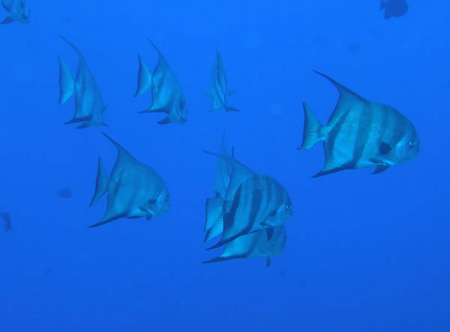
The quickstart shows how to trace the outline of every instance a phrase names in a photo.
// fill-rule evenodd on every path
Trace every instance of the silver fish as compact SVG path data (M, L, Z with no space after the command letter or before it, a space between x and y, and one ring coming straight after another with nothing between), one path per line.
M147 220L151 218L165 213L169 210L170 204L168 190L164 182L158 174L150 167L139 162L128 152L111 138L104 134L118 149L118 156L109 179L100 157L98 164L98 171L96 183L95 192L90 204L91 206L97 202L105 193L108 193L107 210L103 218L91 227L99 226L120 218L133 218L146 217Z
M322 126L314 116L309 107L304 103L305 122L302 146L298 149L309 149L319 142L323 142L325 157L325 164L322 170L313 177L317 177L348 169L367 168L376 167L374 174L386 171L389 167L409 161L417 157L420 149L420 141L414 125L402 114L392 107L367 100L325 75L317 72L317 73L326 78L338 89L340 96L334 111L326 126Z
M206 94L210 99L212 103L212 107L211 111L224 109L226 112L231 111L240 111L235 108L228 105L227 98L234 93L227 90L228 89L227 79L224 68L222 57L218 49L216 49L216 58L213 66L211 72L210 85L209 92Z
M223 230L221 240L209 249L213 249L226 244L245 234L252 233L262 229L266 230L269 241L273 233L273 228L284 224L292 217L292 202L284 187L271 177L266 175L258 175L236 160L227 156L215 154L211 152L206 152L221 158L228 162L232 168L232 172L229 185L225 194L225 198L217 197L214 206L217 209L222 209Z
M408 10L408 5L406 1L407 0L381 0L380 5L380 11L384 10L384 17L386 20L392 17L400 17L406 14Z
M152 73L139 55L138 87L135 96L139 96L151 89L152 89L152 106L147 110L141 111L141 113L154 113L159 112L166 113L167 117L157 123L162 124L167 124L172 122L181 123L185 123L187 118L188 111L183 91L177 79L166 60L162 54L152 41L149 40L157 52L160 60Z
M104 112L106 108L99 88L94 77L89 68L83 55L76 46L61 36L61 38L71 46L78 55L79 59L77 74L75 79L67 66L59 56L59 68L60 66L59 83L60 89L59 104L63 104L75 93L75 113L72 119L65 124L83 122L76 128L85 128L91 126L106 125L104 121Z
M30 9L26 1L27 0L2 0L2 5L9 14L0 24L5 24L10 23L15 21L26 24L30 22Z

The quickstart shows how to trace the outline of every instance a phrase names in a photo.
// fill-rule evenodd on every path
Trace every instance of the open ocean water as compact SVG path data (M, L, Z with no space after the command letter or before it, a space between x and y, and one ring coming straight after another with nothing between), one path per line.
M0 25L0 105L1 187L0 212L9 214L0 223L0 332L163 331L450 332L450 174L449 170L450 76L450 2L442 0L408 0L409 10L404 16L385 19L378 0L258 1L183 1L29 0L29 24L14 22ZM214 196L217 159L202 150L219 152L225 127L227 150L234 148L235 158L258 174L268 174L282 184L292 200L292 218L285 224L287 237L284 253L272 258L268 268L264 257L201 264L221 254L221 249L205 250L215 243L204 243L205 199ZM312 179L325 163L322 143L309 150L297 150L302 143L304 120L302 102L306 102L323 125L328 121L339 95L335 87L312 70L321 71L367 99L394 107L414 124L421 142L419 156L374 176L368 168L344 171ZM101 221L106 209L106 197L89 207L95 189L98 157L102 158L109 177L118 151L101 133L107 133L140 162L153 168L166 183L170 196L170 210L153 218L119 219L99 227L87 227ZM105 125L79 129L74 124L64 125L74 115L74 98L59 106L59 56L75 74L79 57L60 35L79 47L99 87L105 106ZM167 114L137 113L148 108L152 101L150 92L135 98L139 53L152 72L159 56L147 38L157 45L181 85L188 111L186 123L158 124ZM217 47L221 53L230 91L229 104L241 112L213 111L207 96ZM1 8L0 21L9 14Z

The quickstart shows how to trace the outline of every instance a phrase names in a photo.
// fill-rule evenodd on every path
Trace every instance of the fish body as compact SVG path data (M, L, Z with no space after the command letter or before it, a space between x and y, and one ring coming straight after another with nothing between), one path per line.
M228 87L226 74L224 68L222 57L218 49L216 51L216 57L211 72L209 93L208 91L207 95L210 99L212 103L212 107L211 111L224 109L226 112L231 111L240 111L233 107L229 106L227 100L228 96L232 94L232 93L228 91Z
M315 177L324 175L347 169L366 168L376 167L374 173L380 173L386 170L391 166L409 161L417 157L420 149L420 141L415 128L408 118L392 107L367 100L325 75L318 73L333 83L340 93L340 97L335 109L326 126L322 126L314 116L309 107L304 103L305 122L303 138L301 149L308 149L322 140L325 154L325 164L323 168Z
M159 112L166 113L167 117L157 123L162 124L167 124L173 122L182 124L186 122L188 111L184 94L180 84L165 58L153 42L150 42L157 52L159 57L158 63L152 73L148 68L140 56L139 58L138 86L135 96L139 96L152 88L152 106L148 109L140 113L148 113Z
M118 150L118 156L109 179L104 168L102 161L99 159L95 193L91 202L91 206L97 202L105 193L108 193L107 206L107 210L103 218L97 223L92 226L94 227L99 226L120 218L134 218L145 217L148 219L166 213L170 207L169 195L168 190L163 180L152 168L137 161L132 155L116 142L104 134L115 145Z
M380 10L384 10L384 17L386 20L391 18L392 17L400 17L406 14L408 10L408 5L406 1L407 0L381 0L380 6Z
M60 37L65 41L75 50L79 58L79 63L75 79L67 66L60 57L59 60L60 72L59 79L60 91L59 104L64 104L74 93L75 97L75 112L73 118L65 124L74 123L83 123L77 128L85 128L91 126L95 126L106 125L104 121L104 114L106 107L104 103L100 89L83 55L76 46L63 37Z
M15 21L21 23L28 24L30 20L30 9L26 1L27 0L2 0L2 5L9 14L1 23L4 24L11 23Z

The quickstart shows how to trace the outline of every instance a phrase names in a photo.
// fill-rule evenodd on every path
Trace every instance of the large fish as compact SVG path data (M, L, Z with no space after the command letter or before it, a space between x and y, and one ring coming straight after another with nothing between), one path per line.
M59 100L59 104L63 104L75 93L75 113L72 119L65 124L83 122L76 128L85 128L91 126L106 125L104 121L104 112L106 108L104 104L100 90L92 73L91 72L83 55L76 46L61 36L61 38L71 46L79 56L79 63L76 78L74 78L70 70L61 58L59 58L59 65L60 69L59 78L60 93Z
M15 21L26 24L30 22L30 9L26 1L27 0L2 0L2 5L9 14L1 23L6 24Z
M274 227L280 226L287 222L291 217L292 213L292 204L289 196L284 187L271 177L266 175L258 175L242 164L233 158L223 155L207 152L220 158L228 162L232 169L230 181L224 197L216 197L214 203L207 207L207 213L219 215L222 213L223 230L221 240L210 249L216 248L232 241L243 235L255 232L259 230L265 230L269 241L273 235Z
M392 17L398 17L402 16L406 14L408 10L408 5L406 1L407 0L381 0L380 7L380 11L384 9L384 19L388 19Z
M224 109L226 112L231 111L240 111L233 107L229 106L227 100L228 96L232 95L232 92L228 91L227 79L224 68L222 57L218 49L216 51L216 58L213 66L211 72L210 85L209 92L206 94L210 99L212 103L212 107L211 111Z
M149 219L153 216L158 216L168 211L170 206L168 190L164 182L158 174L150 167L139 162L121 146L105 134L106 137L115 145L118 150L118 156L109 179L102 162L99 157L98 170L95 192L90 205L94 204L106 193L108 193L107 210L103 218L91 227L99 226L120 218L134 218L145 217Z
M305 122L304 127L303 142L300 149L308 149L322 140L325 154L325 164L323 168L315 177L321 176L347 169L366 168L376 167L374 173L380 173L386 170L391 166L409 161L417 157L420 149L420 142L415 127L405 116L395 109L389 106L369 101L360 96L324 74L318 73L329 80L339 91L340 97L332 115L329 120L327 126L322 126L314 116L309 107L304 103Z
M183 91L177 79L166 60L162 54L152 41L150 42L157 52L159 57L158 63L152 73L139 55L138 87L135 96L139 96L151 89L152 89L152 104L150 108L141 112L142 113L150 112L151 113L159 112L166 113L167 117L157 123L162 124L167 124L172 122L181 123L185 123L187 118L188 111Z
M210 263L242 258L265 257L266 259L266 267L270 266L271 258L279 255L285 250L286 238L285 226L283 225L273 228L273 234L269 240L266 230L260 230L249 234L245 234L226 244L221 255L203 263Z

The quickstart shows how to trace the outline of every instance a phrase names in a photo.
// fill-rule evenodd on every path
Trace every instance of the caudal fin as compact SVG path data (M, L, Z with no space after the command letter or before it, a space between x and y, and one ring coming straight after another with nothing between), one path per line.
M90 206L94 205L107 191L108 190L108 186L109 180L101 158L99 158L98 163L98 169L96 182L95 191L94 195L91 201Z
M72 95L74 93L75 87L75 82L72 74L67 66L64 62L60 57L58 57L60 70L59 73L59 82L60 92L59 99L58 103L61 104L65 103Z
M321 133L322 126L313 114L311 110L307 104L303 102L304 114L305 118L304 125L303 141L300 149L308 149L314 146L318 142L323 140Z
M138 79L138 84L137 89L135 95L135 97L139 96L148 91L152 86L152 74L142 59L140 55L138 55L139 62Z

